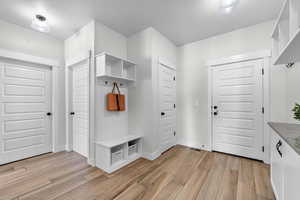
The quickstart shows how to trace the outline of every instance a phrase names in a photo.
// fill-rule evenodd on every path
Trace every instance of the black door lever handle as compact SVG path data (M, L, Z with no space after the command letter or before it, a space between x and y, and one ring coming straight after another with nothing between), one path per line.
M161 112L161 116L164 116L165 114L165 112Z
M70 115L75 115L75 112L70 112Z

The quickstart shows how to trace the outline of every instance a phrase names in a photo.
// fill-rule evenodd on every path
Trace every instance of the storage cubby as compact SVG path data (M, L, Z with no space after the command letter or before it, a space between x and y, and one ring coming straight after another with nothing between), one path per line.
M121 138L117 138L114 140L97 141L95 144L96 144L96 166L101 169L108 173L111 173L141 157L142 153L142 136L140 135L129 135Z
M101 55L103 56L97 56L96 60L97 64L96 72L97 71L96 77L97 76L104 76L121 77L122 75L122 60L119 59L113 56L105 54Z
M106 53L102 53L96 56L96 77L101 78L116 80L117 81L134 82L136 77L135 78L136 70L136 64L133 63L129 61L110 55Z
M134 73L136 73L135 64L132 63L127 61L123 61L123 77L130 80L135 80L136 76L135 78L136 74Z
M113 165L120 162L124 161L125 155L125 146L126 145L122 144L111 148L111 165Z
M128 156L132 156L133 155L138 154L139 150L139 139L135 140L133 140L128 142Z

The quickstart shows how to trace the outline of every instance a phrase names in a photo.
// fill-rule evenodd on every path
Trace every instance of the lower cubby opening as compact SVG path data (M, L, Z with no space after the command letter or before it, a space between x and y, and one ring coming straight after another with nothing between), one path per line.
M119 145L111 148L111 165L113 165L120 162L124 161L125 157L125 150L124 146L126 145L123 144L121 145Z

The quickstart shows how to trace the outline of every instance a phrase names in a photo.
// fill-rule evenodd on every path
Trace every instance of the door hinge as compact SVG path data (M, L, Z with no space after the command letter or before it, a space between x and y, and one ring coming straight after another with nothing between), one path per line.
M262 146L262 152L265 152L265 148L266 147Z
M174 82L176 79L175 75L173 78Z
M263 110L265 110L263 106L262 109L262 113L264 114L265 111Z
M174 136L176 136L176 131L174 131Z
M174 104L174 110L176 108L176 104Z
M262 75L264 75L264 68L262 68Z

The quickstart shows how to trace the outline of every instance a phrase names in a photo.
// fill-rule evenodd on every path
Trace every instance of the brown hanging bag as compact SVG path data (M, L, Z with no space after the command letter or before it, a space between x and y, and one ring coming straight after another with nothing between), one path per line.
M110 111L125 111L125 95L123 95L121 94L118 86L116 82L113 83L113 88L111 93L107 94L107 110ZM115 89L117 88L118 93L115 93Z

